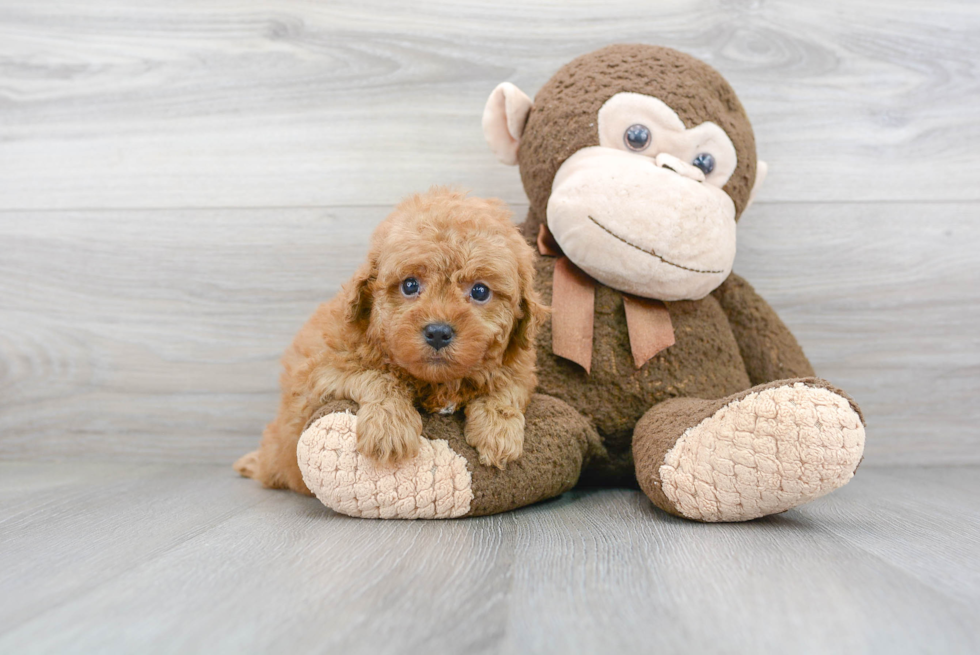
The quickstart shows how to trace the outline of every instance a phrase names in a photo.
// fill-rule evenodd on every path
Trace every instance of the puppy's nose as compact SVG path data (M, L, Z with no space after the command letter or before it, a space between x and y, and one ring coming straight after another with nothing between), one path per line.
M437 351L449 345L453 339L454 335L453 327L445 323L434 323L426 326L423 330L423 335L427 343Z

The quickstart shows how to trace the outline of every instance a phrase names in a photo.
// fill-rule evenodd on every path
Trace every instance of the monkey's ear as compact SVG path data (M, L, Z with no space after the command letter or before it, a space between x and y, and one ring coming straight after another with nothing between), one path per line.
M768 171L768 166L765 161L759 160L756 167L756 177L748 200L745 207L746 210L753 203L757 196L758 192L766 178Z
M507 81L498 85L489 96L483 113L482 126L485 138L491 149L501 163L514 166L517 162L517 153L526 121L532 105L531 99L516 86Z

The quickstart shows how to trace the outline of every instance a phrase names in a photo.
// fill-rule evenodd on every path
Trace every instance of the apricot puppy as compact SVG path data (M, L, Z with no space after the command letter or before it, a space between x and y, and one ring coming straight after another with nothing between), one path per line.
M534 338L538 327L546 312L533 288L533 253L511 221L511 213L501 201L468 197L463 192L437 188L405 199L373 233L368 259L334 299L321 305L299 333L283 357L282 397L278 415L265 429L260 448L236 461L235 470L270 487L286 487L309 495L296 460L297 441L312 414L331 398L357 401L357 449L364 455L389 464L417 455L423 424L418 410L448 413L466 409L465 440L479 451L481 463L502 468L522 454L525 409L536 383Z

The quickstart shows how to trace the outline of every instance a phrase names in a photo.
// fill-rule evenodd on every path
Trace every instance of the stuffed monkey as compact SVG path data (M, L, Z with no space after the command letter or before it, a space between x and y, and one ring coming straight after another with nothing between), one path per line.
M539 388L526 412L524 454L504 469L483 466L463 437L463 416L424 416L426 444L420 457L393 468L378 467L356 453L354 404L331 400L313 418L299 443L298 456L307 485L328 507L353 516L396 518L442 518L499 513L555 496L582 482L592 485L638 485L657 508L696 521L744 521L787 510L832 491L850 481L863 455L865 433L861 410L843 391L817 378L792 333L748 283L733 273L737 222L765 178L766 164L756 159L753 129L734 91L717 71L695 58L664 47L617 44L577 58L560 69L532 100L512 84L502 83L489 95L482 126L490 147L502 162L517 165L531 206L522 231L539 252L536 286L554 313L538 337Z

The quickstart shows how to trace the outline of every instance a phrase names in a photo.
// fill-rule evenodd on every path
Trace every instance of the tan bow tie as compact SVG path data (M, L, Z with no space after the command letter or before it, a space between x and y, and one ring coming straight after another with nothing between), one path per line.
M552 313L553 353L580 364L589 373L591 368L595 295L596 281L570 261L562 252L546 225L541 224L537 244L541 255L557 257L553 279ZM631 349L635 364L638 369L655 355L675 343L674 333L669 313L663 302L622 293Z

